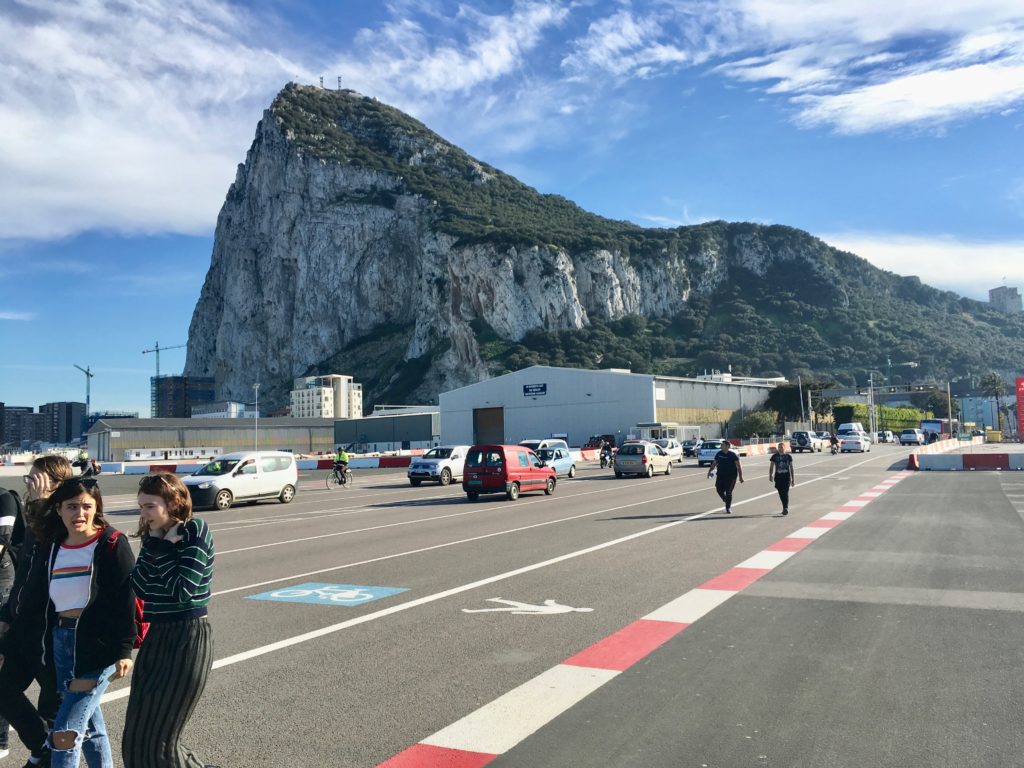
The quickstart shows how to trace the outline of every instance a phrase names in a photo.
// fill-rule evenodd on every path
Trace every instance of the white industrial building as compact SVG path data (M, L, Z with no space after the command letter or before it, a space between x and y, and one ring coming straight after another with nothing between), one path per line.
M615 434L619 443L631 436L640 436L638 426L665 423L699 426L702 437L721 437L729 422L763 406L771 388L786 383L784 379L759 379L720 374L691 378L636 374L622 370L592 370L536 366L440 394L442 443L449 444L488 443L514 443L531 438L564 435L571 446L581 445L592 435Z

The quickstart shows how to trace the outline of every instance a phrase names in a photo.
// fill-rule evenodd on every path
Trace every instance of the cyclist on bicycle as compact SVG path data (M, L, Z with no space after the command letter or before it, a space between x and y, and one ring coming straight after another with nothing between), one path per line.
M345 477L345 472L348 466L349 460L349 455L343 446L339 446L336 451L334 462L334 469L341 477Z

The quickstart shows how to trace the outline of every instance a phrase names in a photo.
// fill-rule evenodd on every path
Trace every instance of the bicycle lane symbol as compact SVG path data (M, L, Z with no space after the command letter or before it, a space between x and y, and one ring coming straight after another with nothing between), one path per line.
M343 606L356 606L408 591L408 588L399 588L363 585L316 583L305 583L277 589L273 591L248 596L247 599L280 602L293 602L324 605Z

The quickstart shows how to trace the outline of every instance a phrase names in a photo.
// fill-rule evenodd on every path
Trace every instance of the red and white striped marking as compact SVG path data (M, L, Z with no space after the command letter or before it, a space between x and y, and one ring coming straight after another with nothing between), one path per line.
M753 556L621 629L380 764L377 768L481 768L509 750L710 612L854 514L910 474L901 472L820 518L797 530Z

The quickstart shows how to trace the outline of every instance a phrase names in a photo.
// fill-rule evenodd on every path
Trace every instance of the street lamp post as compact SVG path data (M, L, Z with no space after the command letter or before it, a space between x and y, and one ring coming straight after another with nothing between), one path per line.
M254 432L254 450L258 453L258 422L259 418L258 395L260 385L257 381L253 386L255 394L255 402L254 407L255 411Z

